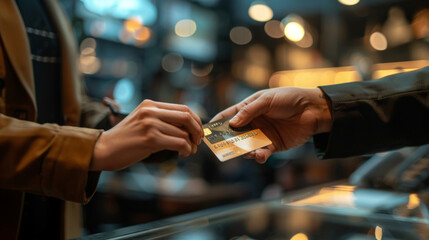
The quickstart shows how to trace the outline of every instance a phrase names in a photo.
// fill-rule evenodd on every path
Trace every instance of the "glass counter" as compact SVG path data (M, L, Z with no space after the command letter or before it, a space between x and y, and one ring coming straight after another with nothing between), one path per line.
M412 194L392 192L380 190L357 188L352 186L335 184L327 186L302 190L288 194L279 199L255 201L213 208L149 223L118 229L114 231L85 236L81 239L137 239L206 240L229 239L233 240L256 239L269 239L275 240L286 239L296 240L329 239L359 240L368 239L429 239L429 212L427 206L429 199L426 194Z

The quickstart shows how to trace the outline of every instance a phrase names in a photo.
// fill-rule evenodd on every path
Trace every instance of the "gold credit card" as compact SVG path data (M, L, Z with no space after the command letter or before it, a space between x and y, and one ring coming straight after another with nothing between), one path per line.
M204 133L204 141L208 147L212 150L219 160L223 162L236 157L240 156L256 149L264 147L272 143L260 129L254 129L249 125L238 128L232 128L229 124L230 117L209 123L203 125Z

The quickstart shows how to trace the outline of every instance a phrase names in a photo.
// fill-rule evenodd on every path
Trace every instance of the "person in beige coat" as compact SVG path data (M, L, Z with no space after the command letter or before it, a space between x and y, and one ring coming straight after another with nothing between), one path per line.
M42 0L57 32L60 49L60 89L62 118L63 126L49 123L42 124L36 123L38 113L37 109L31 52L25 26L19 8L14 0L0 0L0 7L0 214L0 239L14 239L18 238L24 199L26 192L66 200L62 203L60 218L61 227L59 239L79 237L82 220L79 211L80 203L87 203L95 191L100 172L104 170L119 170L138 162L153 153L165 149L178 151L180 156L184 157L196 152L196 147L200 142L203 135L201 120L187 106L145 100L131 113L117 125L108 131L79 127L85 122L94 122L101 119L100 114L96 115L94 120L88 120L89 115L82 106L81 86L76 65L76 46L70 25L57 2L53 0Z

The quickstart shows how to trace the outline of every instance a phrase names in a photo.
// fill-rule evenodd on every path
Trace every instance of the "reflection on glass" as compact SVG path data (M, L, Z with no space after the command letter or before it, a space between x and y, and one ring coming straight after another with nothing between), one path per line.
M260 205L262 206L256 207L250 211L246 220L244 224L248 232L252 234L253 235L259 234L265 231L269 228L270 219L269 216L269 211L266 206Z

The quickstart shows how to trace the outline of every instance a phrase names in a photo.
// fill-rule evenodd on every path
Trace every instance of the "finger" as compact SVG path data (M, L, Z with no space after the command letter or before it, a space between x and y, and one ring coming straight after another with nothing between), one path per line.
M243 158L248 159L254 159L255 157L255 151L252 151L248 153L244 155L243 154Z
M239 111L230 121L230 125L234 127L239 127L244 126L248 124L254 120L257 117L267 112L270 103L269 99L262 97L257 97L259 98L254 99L256 98L249 99L249 101L245 106L241 107Z
M162 135L156 143L159 148L162 149L175 151L179 152L179 157L183 158L189 156L193 151L193 144L188 140L190 139L176 137L174 136L166 135Z
M169 103L161 102L154 102L154 106L156 106L156 107L168 110L174 110L184 112L188 112L193 118L200 126L202 129L202 123L200 117L192 111L186 105Z
M197 149L197 145L193 144L192 147L192 154L193 154L197 153L198 147Z
M214 116L210 122L219 120L224 118L233 116L237 114L240 110L241 109L256 99L260 96L261 92L257 92L248 97L241 102L226 109Z
M104 105L109 107L113 109L115 111L119 111L120 109L120 107L118 103L114 100L108 97L104 97L103 99L103 103Z
M178 111L172 110L158 109L157 112L158 116L157 117L161 120L170 124L176 125L176 126L180 127L184 127L189 133L192 137L191 137L194 144L200 144L200 143L202 136L202 126L196 122L194 118L187 112Z
M185 137L185 138L172 135L165 134L162 132L158 131L158 134L156 134L156 138L153 139L153 152L156 152L162 150L167 150L176 151L179 153L179 157L185 157L190 155L194 150L193 148L194 144L192 144L189 138Z
M189 138L189 136L188 132L187 132L182 129L178 127L162 121L158 121L160 122L157 122L157 127L160 132L166 135L172 136L180 138Z
M230 117L235 115L239 110L240 109L238 105L234 105L224 110L213 117L210 121L211 122L219 120L225 118ZM239 105L241 105L240 103Z
M269 157L270 157L273 152L271 149L267 148L263 148L255 150L255 155L254 159L259 163L265 163Z

